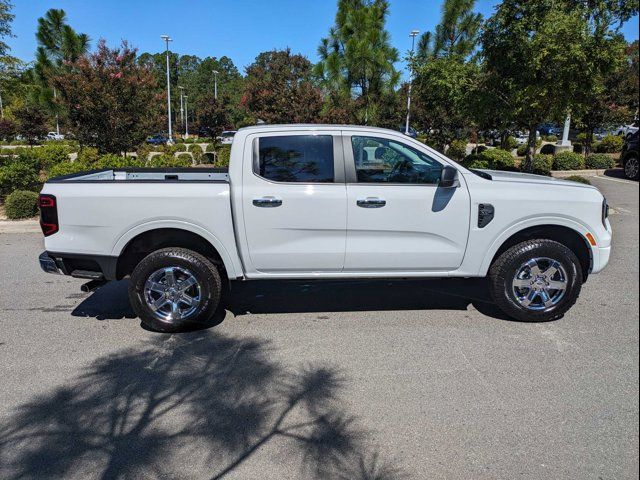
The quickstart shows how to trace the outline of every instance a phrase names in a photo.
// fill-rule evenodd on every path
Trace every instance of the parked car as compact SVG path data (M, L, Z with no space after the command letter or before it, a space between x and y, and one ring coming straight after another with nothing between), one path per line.
M628 179L635 180L639 180L639 132L637 131L628 137L623 147L620 159L620 162L623 166L625 175Z
M607 266L611 251L611 230L606 199L591 185L528 174L467 169L433 149L397 131L362 126L274 125L239 129L232 144L229 169L107 169L50 179L44 185L39 200L45 249L39 258L43 271L93 280L84 288L88 291L105 281L130 277L129 295L133 308L146 326L159 331L176 331L211 320L224 293L235 282L252 280L441 277L487 277L494 301L508 315L521 321L544 321L559 318L576 302L584 280Z
M155 134L151 136L150 136L146 139L146 143L154 145L163 145L167 143L168 141L168 137L167 137L162 134Z
M617 130L616 134L620 136L623 136L625 139L629 137L633 134L637 132L639 128L637 119L633 124L620 126Z
M45 138L47 140L64 140L64 138L65 138L63 134L59 134L55 132L48 132Z
M233 130L227 130L222 132L218 139L219 140L221 144L225 145L226 144L231 144L233 143L233 139L235 135L237 132Z
M537 130L541 136L542 135L546 136L551 135L562 136L562 128L555 124L551 123L544 123L539 125Z

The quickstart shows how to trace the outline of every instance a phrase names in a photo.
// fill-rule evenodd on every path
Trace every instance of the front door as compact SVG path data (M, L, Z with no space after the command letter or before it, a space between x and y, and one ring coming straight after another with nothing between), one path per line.
M344 166L340 132L323 131L314 132L284 133L273 132L262 134L251 139L249 168L243 168L243 210L247 244L252 267L256 272L277 274L290 273L331 272L341 271L344 262L346 229L346 188L344 182Z
M344 272L390 272L449 271L458 268L462 263L468 238L470 215L470 196L464 184L456 188L439 188L438 184L443 164L431 157L427 152L403 142L395 136L382 133L373 136L363 132L362 136L356 133L343 137L347 180L347 239Z

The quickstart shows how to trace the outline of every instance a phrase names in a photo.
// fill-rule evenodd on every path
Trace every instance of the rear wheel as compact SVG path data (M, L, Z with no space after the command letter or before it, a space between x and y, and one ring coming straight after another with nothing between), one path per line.
M220 301L222 288L220 275L217 268L205 257L195 252L181 248L166 248L151 253L138 264L131 275L129 287L129 296L133 309L147 328L163 332L177 332L204 326L213 318Z
M575 304L580 292L583 280L581 264L575 254L564 245L554 241L541 239L523 242L508 249L495 261L490 270L490 287L492 296L497 305L508 315L518 320L533 322L554 320L561 317Z

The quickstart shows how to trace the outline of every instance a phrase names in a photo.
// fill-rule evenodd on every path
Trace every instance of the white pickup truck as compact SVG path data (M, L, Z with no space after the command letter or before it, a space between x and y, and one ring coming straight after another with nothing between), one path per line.
M392 130L357 126L275 125L243 128L234 136L229 172L212 169L108 169L55 178L45 184L39 200L46 251L39 257L43 270L92 280L93 285L130 276L129 290L132 307L146 325L159 331L178 331L213 318L224 290L235 281L263 279L330 279L400 277L487 277L495 303L511 317L526 321L543 321L561 317L576 301L587 275L601 271L610 260L611 234L606 200L596 188L578 183L525 174L491 171L470 171L422 143Z

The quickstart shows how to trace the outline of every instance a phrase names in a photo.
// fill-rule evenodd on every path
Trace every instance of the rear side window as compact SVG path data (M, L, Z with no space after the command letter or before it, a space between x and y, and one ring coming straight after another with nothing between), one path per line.
M333 138L329 135L304 135L302 136L285 136L263 137L259 139L259 158L256 166L258 175L268 180L280 182L314 183L319 182L334 182L334 174Z

